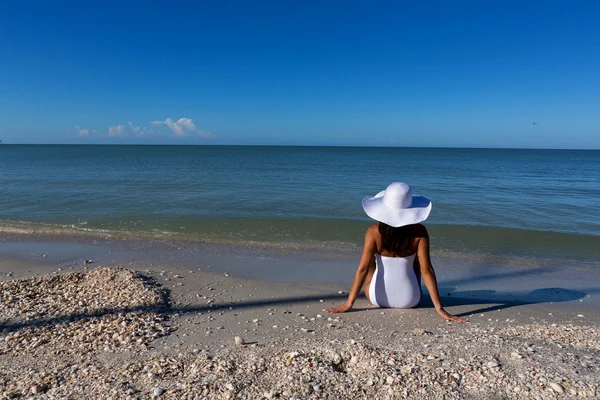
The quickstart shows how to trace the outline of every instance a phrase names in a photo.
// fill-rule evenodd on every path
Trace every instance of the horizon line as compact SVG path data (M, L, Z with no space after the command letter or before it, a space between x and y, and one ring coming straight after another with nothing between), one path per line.
M482 146L478 147L474 146L421 146L413 145L409 146L389 145L353 145L349 144L343 145L328 145L316 144L312 145L302 144L215 144L209 143L181 144L173 143L169 144L163 143L8 143L0 141L0 147L4 145L13 146L183 146L230 147L313 147L334 148L338 147L345 148L349 147L354 148L379 148L434 149L462 149L485 150L557 150L580 151L599 151L600 148L566 148L548 147L544 148L534 147L486 147Z

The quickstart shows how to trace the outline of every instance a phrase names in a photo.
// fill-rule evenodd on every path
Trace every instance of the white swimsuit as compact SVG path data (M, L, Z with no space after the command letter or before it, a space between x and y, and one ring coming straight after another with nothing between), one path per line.
M369 292L371 304L382 307L403 308L410 308L415 306L419 303L421 296L421 290L414 269L413 265L416 254L406 257L389 257L376 254L376 269L370 284Z

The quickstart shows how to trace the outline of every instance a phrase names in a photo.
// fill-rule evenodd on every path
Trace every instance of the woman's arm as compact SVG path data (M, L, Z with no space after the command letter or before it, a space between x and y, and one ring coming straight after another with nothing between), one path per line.
M351 309L362 288L368 272L369 265L376 252L376 243L373 231L373 227L370 227L365 234L365 241L361 258L359 265L355 274L354 281L347 300L343 305L330 308L325 310L326 312L337 313L345 312Z
M430 257L430 251L429 236L425 227L423 227L424 231L423 236L419 238L418 249L417 254L421 268L421 273L424 281L436 310L439 316L446 320L457 322L466 322L465 319L452 315L445 311L440 301L435 273L434 269L433 269Z

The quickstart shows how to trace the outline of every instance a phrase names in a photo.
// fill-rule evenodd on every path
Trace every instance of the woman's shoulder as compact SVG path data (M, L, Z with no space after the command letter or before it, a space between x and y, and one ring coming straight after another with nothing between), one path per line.
M367 228L366 235L371 236L375 236L379 235L379 233L378 224L372 224Z
M416 238L420 238L423 237L428 238L429 236L427 228L422 224L419 223L414 225L414 234Z

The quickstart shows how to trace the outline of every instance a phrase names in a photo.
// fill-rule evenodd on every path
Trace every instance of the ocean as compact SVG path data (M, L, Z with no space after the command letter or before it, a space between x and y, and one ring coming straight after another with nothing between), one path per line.
M163 241L179 240L269 246L329 249L333 252L360 249L366 229L372 222L361 209L361 200L382 190L392 181L403 181L412 185L414 194L427 196L434 204L426 224L432 237L433 255L532 265L553 265L600 270L600 151L484 149L320 147L234 146L4 145L0 147L0 235L115 237Z

